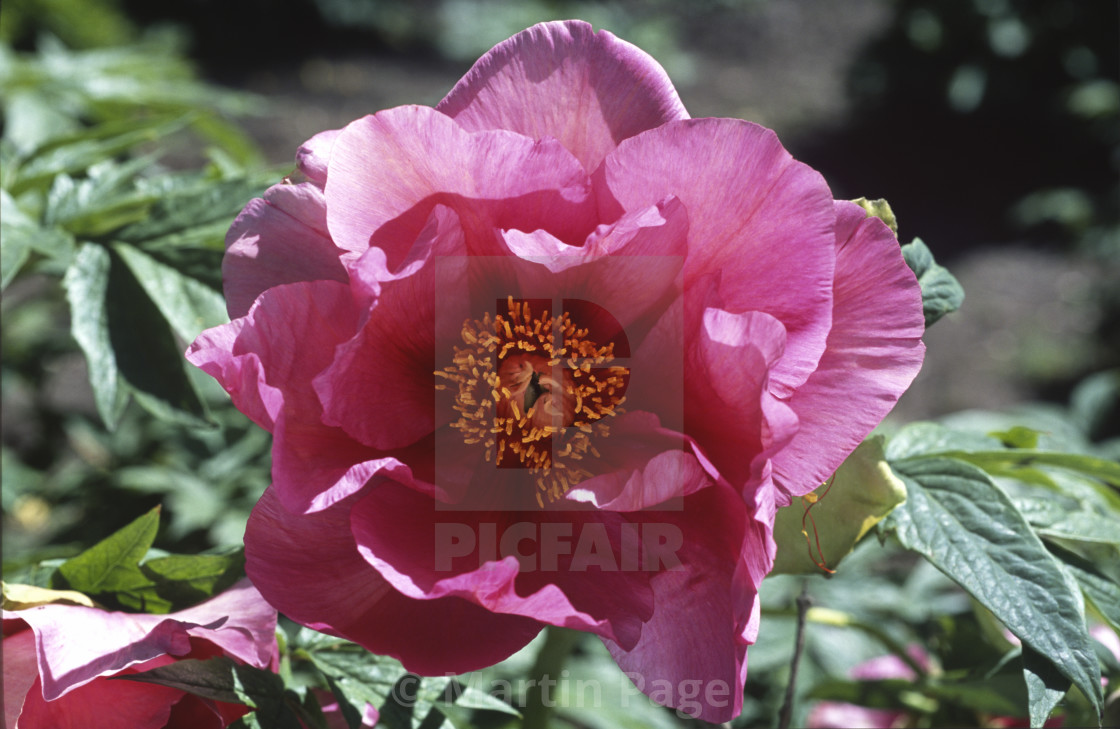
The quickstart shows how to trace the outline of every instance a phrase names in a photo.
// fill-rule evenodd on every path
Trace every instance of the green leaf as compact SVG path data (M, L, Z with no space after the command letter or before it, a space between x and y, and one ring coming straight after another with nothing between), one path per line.
M936 423L922 421L906 425L890 438L885 449L885 454L888 461L896 461L917 456L954 451L995 450L1001 443L994 437L952 429Z
M1015 470L1031 468L1040 465L1053 466L1077 472L1106 482L1120 489L1120 463L1082 454L1048 451L1012 449L1008 450L947 451L943 455L972 463L987 471L1015 477Z
M110 270L106 304L110 338L119 373L128 384L137 401L149 411L161 418L194 426L209 426L208 412L187 372L181 344L176 342L165 319L132 272L123 262L115 261Z
M234 584L244 573L244 553L240 549L236 553L221 555L171 555L148 560L140 565L140 569L153 584L150 592L169 603L169 611L179 610L199 603L223 591Z
M224 236L235 216L251 198L261 195L268 184L275 179L270 173L266 176L228 180L216 180L191 176L168 176L152 183L150 191L158 196L158 202L153 206L149 217L123 228L113 236L118 240L136 245L150 251L155 249L186 245L198 246L210 241L223 250Z
M43 186L60 176L79 173L107 160L111 160L142 143L156 141L171 134L185 126L187 119L180 117L171 119L161 118L109 122L85 129L68 136L54 138L26 158L18 170L16 179L9 181L9 189L14 195L34 187Z
M1070 679L1059 672L1053 663L1028 646L1023 645L1023 671L1028 693L1030 727L1042 727L1053 710L1069 690L1071 685Z
M198 281L182 275L174 269L162 264L132 246L118 244L112 247L133 273L137 280L179 337L188 342L193 340L205 329L228 322L225 303L222 295Z
M4 290L29 258L31 253L30 238L26 236L13 236L7 226L3 226L0 230L0 236L3 240L3 246L0 246L0 290Z
M57 589L71 589L94 596L115 592L127 591L150 585L151 581L140 569L139 564L153 543L159 527L160 508L158 506L87 550L60 565L52 580L52 586Z
M1005 431L992 431L989 435L998 439L1007 447L1012 448L1033 449L1037 448L1040 436L1044 434L1039 431L1022 426L1015 426Z
M958 281L948 270L936 263L931 252L921 239L916 238L910 243L901 247L905 261L917 277L922 293L923 311L927 328L945 315L960 308L964 299L964 292Z
M77 179L63 173L55 177L48 193L43 218L45 223L59 227L79 237L96 238L104 235L131 222L144 219L156 199L155 195L136 189L135 176L152 162L147 158L140 158L121 164L109 159L98 163L87 169L85 178Z
M909 499L884 521L886 530L894 533L904 547L921 554L966 590L1026 644L1047 659L1089 698L1099 713L1101 705L1099 664L1092 652L1078 593L1008 497L978 467L948 458L918 458L892 463L893 470L905 481Z
M115 677L120 680L128 680L165 686L213 700L246 705L256 710L256 720L264 727L280 729L301 729L298 697L292 692L286 691L283 682L278 675L269 671L237 663L225 656L205 660L187 659L143 672Z
M63 258L73 253L74 244L72 238L63 231L55 228L43 227L21 210L13 198L4 190L0 190L0 238L4 242L0 249L0 268L2 275L0 282L0 289L5 288L30 257L32 251L56 258Z
M1092 562L1058 544L1048 541L1046 546L1063 564L1078 582L1084 594L1113 628L1120 631L1120 585L1101 572L1098 566Z
M109 286L111 261L108 252L102 247L88 243L81 246L63 278L71 313L71 332L86 357L90 382L98 412L102 420L111 431L115 426L126 403L126 393L120 385L117 359L110 339L109 318L106 303L106 296Z

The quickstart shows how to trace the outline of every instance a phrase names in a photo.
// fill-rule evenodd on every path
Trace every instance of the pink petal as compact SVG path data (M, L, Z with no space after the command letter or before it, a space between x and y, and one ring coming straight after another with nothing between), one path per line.
M589 181L579 163L555 140L536 141L508 131L467 132L447 116L425 107L400 107L359 119L342 130L332 148L326 189L328 227L335 243L345 251L344 260L351 264L372 245L385 249L390 270L396 270L425 224L434 204L448 205L461 215L470 251L500 253L493 238L495 228L547 229L565 240L582 240L594 226L593 211L588 197Z
M6 635L3 639L3 699L5 727L15 727L25 699L37 679L37 671L34 633L28 628L12 634ZM5 626L20 621L5 619Z
M788 332L785 353L771 375L775 396L784 397L809 377L823 352L831 320L832 283L835 260L834 214L830 191L819 173L791 158L772 132L749 122L730 119L701 119L672 122L622 142L594 176L601 214L605 219L655 203L671 194L682 201L689 217L689 252L685 267L685 289L715 274L720 307L732 312L761 311L776 318Z
M582 511L455 511L437 508L431 499L411 489L385 482L353 507L352 528L360 553L391 585L407 596L422 600L452 596L462 597L494 612L522 615L541 622L608 635L626 645L633 643L651 609L647 585L651 573L638 569L623 569L623 557L609 559L617 569L590 565L585 569L571 567L581 539L593 540L601 534L616 550L621 542L622 517L606 512ZM524 564L510 551L522 555Z
M272 432L283 405L284 398L282 392L268 383L260 358L253 352L234 353L234 349L247 322L246 318L239 318L228 324L203 331L185 353L186 359L217 380L230 396L235 406L255 423L264 429Z
M588 172L595 170L603 158L622 140L675 119L689 118L662 66L643 51L605 31L594 32L589 24L579 21L542 23L511 37L485 54L437 107L469 130L506 129L536 139L555 137L578 158Z
M669 198L649 207L629 212L612 224L602 226L580 246L568 245L542 229L529 232L509 230L502 233L506 245L515 256L529 263L514 262L520 293L527 298L565 299L587 301L605 310L626 328L659 301L672 294L686 257L688 223L687 214L679 201Z
M167 687L121 680L113 681L102 678L78 687L60 698L44 701L39 679L27 694L19 724L19 728L36 729L118 729L123 726L132 729L162 729L167 726L173 703L183 696L183 692Z
M496 614L456 597L431 600L413 600L394 589L359 554L350 530L349 503L312 514L295 516L281 506L273 488L269 489L257 504L249 520L246 536L246 570L267 599L287 616L310 627L357 642L373 652L398 658L411 671L424 674L459 673L492 665L524 646L540 630L541 624L525 617Z
M311 381L333 362L335 347L357 334L359 310L350 287L332 280L279 285L263 293L245 318L204 333L187 352L187 358L215 377L232 394L235 405L274 432L273 481L287 507L299 511L322 508L358 490L379 470L403 468L398 460L360 444L340 429L322 423L322 407Z
M265 290L277 285L302 281L322 280L347 281L347 276L340 259L343 252L334 245L327 232L325 204L321 190L312 184L277 184L266 191L264 198L252 199L235 221L226 236L227 251L222 264L224 288L230 318L237 318L246 314L255 299Z
M748 515L743 500L730 488L716 485L685 497L683 511L639 512L647 523L673 524L683 532L681 567L659 573L651 581L656 601L653 617L644 625L640 642L629 651L607 639L603 640L624 672L652 699L708 722L726 722L741 712L747 646L754 641L757 616L757 583L762 579L747 568L747 556L766 562L770 526Z
M437 419L433 371L437 360L437 340L444 345L439 355L451 358L453 343L460 343L461 318L441 317L440 322L454 325L452 330L437 333L437 298L445 307L455 291L465 292L464 269L435 260L437 255L462 255L462 232L455 215L441 206L436 211L448 211L448 216L434 216L416 246L427 251L409 267L410 275L393 276L386 268L382 250L372 249L360 259L355 270L355 283L365 285L370 294L376 289L376 300L356 337L340 345L330 366L313 380L323 409L323 423L338 427L363 444L382 450L402 447L415 442L449 420L452 411L442 408Z
M100 676L109 675L160 656L183 656L191 652L191 637L204 639L228 654L257 667L265 667L274 662L276 613L246 580L226 592L190 609L166 615L129 614L79 606L56 604L43 605L4 615L16 615L27 623L35 633L39 669L46 701L52 701Z
M772 393L774 372L783 360L787 341L785 329L778 320L766 313L754 311L736 314L715 308L706 308L703 313L699 333L686 354L685 431L692 436L728 481L743 490L752 479L751 465L788 441L797 428L797 421L789 407Z
M296 162L299 169L307 179L320 189L325 186L331 150L340 130L327 130L317 134L300 146L296 155Z
M284 414L278 421L273 448L273 487L284 506L295 513L307 513L322 510L363 489L372 478L379 475L405 482L413 481L413 473L408 464L416 462L403 452L389 454L364 446L339 428L323 425L321 421L289 417ZM431 452L430 444L421 443L418 448Z
M839 702L818 702L810 711L806 719L806 727L813 729L850 729L854 727L863 727L867 729L892 729L909 717L906 712L871 708Z
M816 372L789 400L802 426L793 441L774 457L775 481L792 496L803 495L820 485L891 409L919 371L924 355L921 293L914 276L902 258L896 238L878 218L868 218L862 209L851 203L837 202L837 261L833 326L828 338L828 346Z
M612 470L582 482L567 494L570 501L589 503L600 509L611 511L636 511L661 505L662 509L674 508L680 498L709 485L714 481L690 450L690 441L683 436L660 427L656 417L649 413L631 411L612 419L610 435L596 445L603 455L595 461Z

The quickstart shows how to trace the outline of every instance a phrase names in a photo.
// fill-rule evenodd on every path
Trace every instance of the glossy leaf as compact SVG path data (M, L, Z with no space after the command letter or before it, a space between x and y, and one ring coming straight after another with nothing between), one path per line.
M71 312L71 333L85 355L91 385L98 413L108 428L114 428L126 401L125 390L120 386L117 360L110 337L109 318L106 301L110 275L110 256L104 248L88 243L81 246L63 279Z
M139 673L124 675L114 678L167 686L212 700L246 705L256 710L256 719L261 726L279 729L301 729L298 697L285 689L283 681L278 675L269 671L237 663L225 656L205 660L187 659Z
M157 261L133 246L119 244L114 246L114 250L122 259L176 334L185 341L193 341L203 329L217 326L228 321L224 300L221 294L198 281L182 275L176 270Z
M165 320L132 271L116 260L110 271L106 302L110 338L119 372L140 404L157 416L191 425L206 426L208 412L187 372L180 343L176 342Z
M1099 713L1101 704L1099 667L1088 636L1079 595L1009 498L979 468L948 458L917 458L892 463L893 468L906 484L909 499L884 521L885 529L895 535L903 546L923 555L988 609L1024 643L1052 663L1088 697Z
M927 328L945 315L960 308L964 300L964 291L958 281L948 270L936 263L931 251L921 239L916 238L910 243L901 247L905 261L917 277L922 293L923 311Z
M1024 646L1022 655L1024 679L1027 687L1030 727L1042 727L1053 710L1069 690L1072 682L1057 669L1054 664L1028 646Z

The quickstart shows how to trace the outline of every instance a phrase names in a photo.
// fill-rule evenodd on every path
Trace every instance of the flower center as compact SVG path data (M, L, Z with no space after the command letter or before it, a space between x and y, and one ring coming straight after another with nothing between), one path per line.
M600 456L593 442L609 435L608 418L621 412L629 368L607 365L614 360L614 343L601 346L589 338L587 329L577 327L566 311L556 318L546 310L535 316L528 301L507 298L508 314L486 315L480 320L466 320L460 333L464 346L455 346L453 364L434 373L448 382L436 384L437 390L455 389L455 409L460 415L450 426L460 431L465 442L485 448L485 459L500 468L527 468L536 478L538 506L557 501L573 486L593 474L581 463L587 455Z

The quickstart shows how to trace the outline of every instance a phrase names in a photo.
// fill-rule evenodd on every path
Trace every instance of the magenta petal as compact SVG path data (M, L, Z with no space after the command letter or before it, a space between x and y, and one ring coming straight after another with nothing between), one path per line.
M231 226L226 238L227 248L222 267L224 289L230 318L237 318L246 314L255 299L265 290L277 285L302 281L322 280L347 281L347 276L340 259L343 252L335 246L327 233L325 204L321 190L312 184L277 184L267 190L263 198L251 200Z
M801 423L798 434L788 446L774 457L775 480L791 496L800 496L818 487L892 408L919 371L926 351L921 341L924 331L920 287L902 257L896 238L878 218L868 218L862 208L847 202L837 202L837 263L833 327L828 338L828 349L808 382L797 390L790 402Z
M639 511L677 500L711 484L713 479L691 450L691 441L686 437L662 427L657 418L650 413L629 411L612 420L610 435L597 445L602 455L595 460L611 470L582 482L566 494L569 501L592 504L599 509L610 511Z
M387 270L382 251L372 248L360 259L354 270L355 284L377 297L356 337L338 347L333 363L315 379L314 385L323 406L323 423L339 427L362 444L382 450L406 446L428 435L451 417L446 409L437 424L433 371L436 367L436 341L446 344L450 354L452 341L458 343L461 321L454 321L454 331L437 332L436 298L443 300L464 289L462 268L436 260L436 255L462 254L462 231L454 214L439 206L415 246L417 258L405 267L409 275L393 275Z
M13 634L7 635L3 638L3 700L5 727L14 727L23 705L25 697L37 681L37 669L34 633L28 628ZM5 619L5 625L18 621Z
M764 457L788 441L797 428L797 421L791 409L771 392L773 372L784 358L787 332L779 321L766 313L753 311L737 314L714 308L703 311L701 335L686 356L685 431L693 437L726 478L737 488L746 488L752 477L751 463Z
M246 532L246 570L268 600L286 615L310 627L357 642L373 652L398 658L409 670L423 674L461 673L494 664L524 646L540 630L541 624L525 617L492 613L456 596L426 601L407 598L391 586L359 555L351 532L348 504L308 515L294 516L281 506L271 487L254 508Z
M414 490L387 483L372 491L353 507L352 527L361 555L403 594L422 600L456 595L495 612L521 615L546 623L607 635L626 645L633 645L650 610L648 583L651 573L637 569L623 569L622 558L609 558L615 568L571 567L581 539L591 540L600 535L614 546L620 542L623 518L607 512L583 511L522 512L454 511L439 508L431 499Z
M651 581L655 597L654 616L644 625L640 642L629 651L605 638L604 643L635 685L654 700L706 721L717 723L730 720L741 711L747 646L755 640L751 624L757 621L757 585L761 578L746 567L745 557L751 556L765 563L769 548L769 526L748 514L741 498L731 489L717 484L686 497L682 511L658 511L637 513L649 522L673 525L683 533L679 555L683 566L657 574Z
M181 656L191 652L190 638L202 638L245 662L258 667L270 666L275 654L276 613L247 581L191 609L165 615L129 614L79 606L56 604L43 605L12 613L27 623L35 633L38 659L45 699L51 701L94 679L164 655Z
M534 229L546 226L565 239L582 239L593 226L588 179L579 163L555 140L536 141L507 131L467 132L447 116L425 107L400 107L359 119L342 130L333 146L326 189L328 227L336 244L347 252L344 260L352 262L372 245L385 249L390 269L397 268L436 204L448 205L461 215L471 249L487 250L496 228Z
M541 23L510 38L487 52L437 107L469 130L506 129L536 139L553 136L577 157L589 173L622 140L675 119L689 118L663 67L643 51L605 31L594 32L589 24L579 21Z
M793 159L770 130L736 119L699 119L672 122L622 142L606 159L595 180L600 207L606 217L650 205L671 194L682 201L689 217L689 256L685 266L686 296L694 283L716 274L720 305L729 311L761 311L778 319L787 331L786 352L771 376L776 395L784 397L809 377L823 352L831 320L832 283L835 260L834 214L831 192L819 173Z
M603 308L623 326L628 326L657 302L673 294L687 255L688 217L683 207L676 199L670 198L649 207L627 213L610 225L603 225L580 246L568 245L542 229L529 232L508 229L502 235L511 253L530 263L517 266L518 286L525 297L580 299Z
M129 681L113 681L98 678L94 683L86 684L55 700L44 700L38 679L28 693L24 702L19 727L31 729L118 729L123 726L132 729L163 729L167 726L174 703L183 697L183 692L172 688Z
M234 354L234 347L247 321L241 317L228 324L206 330L200 334L185 353L186 359L216 379L231 397L235 406L255 423L269 432L273 431L283 403L283 394L275 387L269 385L259 357L253 352Z
M296 161L298 168L310 182L320 189L325 186L331 150L340 130L328 130L317 134L307 141L297 150Z
M357 333L359 309L349 286L336 282L320 281L295 283L274 287L263 293L246 316L229 325L205 332L187 352L188 359L219 379L239 408L252 414L264 410L274 431L273 480L287 508L299 511L322 508L362 488L372 475L382 468L401 468L400 463L355 441L342 430L322 423L322 407L311 381L331 364L336 347Z

